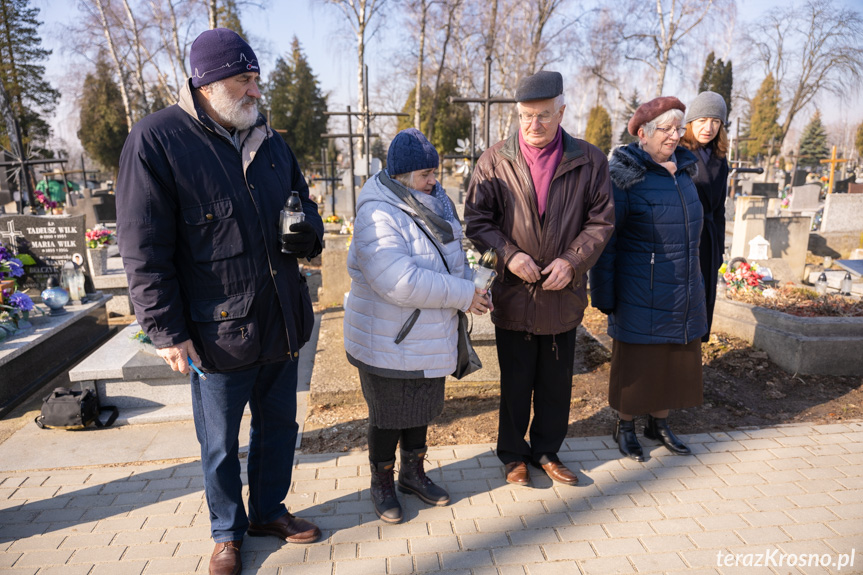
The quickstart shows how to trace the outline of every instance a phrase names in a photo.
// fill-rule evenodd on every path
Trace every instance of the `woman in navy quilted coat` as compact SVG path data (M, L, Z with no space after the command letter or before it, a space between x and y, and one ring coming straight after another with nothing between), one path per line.
M695 155L677 144L686 129L680 127L686 107L675 97L659 97L640 106L628 124L628 130L639 142L614 149L609 165L615 204L615 231L598 262L591 271L590 281L592 305L608 315L608 334L613 340L608 403L620 414L612 435L622 454L637 461L644 461L643 451L635 433L634 416L648 414L643 436L661 443L674 454L687 455L691 450L668 428L667 417L670 410L697 406L703 402L701 339L707 330L704 284L699 263L699 245L703 221L702 206L692 178L697 169Z

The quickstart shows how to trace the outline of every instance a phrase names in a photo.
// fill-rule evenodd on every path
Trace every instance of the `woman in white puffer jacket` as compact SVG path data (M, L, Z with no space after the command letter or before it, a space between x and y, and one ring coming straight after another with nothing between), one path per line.
M344 335L348 360L358 368L364 396L369 408L369 454L372 472L371 491L376 513L384 522L399 523L403 517L394 486L395 448L401 442L398 487L401 492L413 493L431 505L446 505L450 496L426 476L423 469L428 423L443 410L445 376L453 372L457 362L457 310L482 314L492 306L485 292L475 288L462 246L463 232L452 202L434 177L439 161L437 151L418 129L401 131L391 142L387 157L387 167L366 182L359 197L353 237L348 255L348 268L353 283L345 302Z

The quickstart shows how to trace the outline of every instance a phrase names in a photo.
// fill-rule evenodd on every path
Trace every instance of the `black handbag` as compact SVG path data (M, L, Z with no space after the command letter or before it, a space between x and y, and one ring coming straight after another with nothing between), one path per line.
M113 406L100 406L97 395L89 389L80 391L58 386L44 399L40 415L35 418L35 422L41 429L55 429L78 430L84 429L92 423L97 427L107 427L114 423L119 413L117 408ZM107 421L103 424L98 417L103 410L111 413Z
M458 315L459 324L458 327L458 356L456 368L452 375L457 379L461 379L465 376L477 371L482 368L482 364L472 345L470 337L470 331L468 327L468 318L466 313L459 310Z
M457 361L456 369L451 375L457 379L460 379L482 368L482 364L473 347L470 337L470 330L468 326L468 318L465 312L458 310L458 322ZM450 274L451 272L447 262L440 248L437 243L419 222L415 222L418 228L426 235L441 257L445 267Z

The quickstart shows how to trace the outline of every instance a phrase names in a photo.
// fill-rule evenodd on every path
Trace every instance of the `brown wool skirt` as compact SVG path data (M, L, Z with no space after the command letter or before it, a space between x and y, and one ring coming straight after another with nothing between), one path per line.
M687 344L632 344L613 340L609 387L609 406L627 415L640 415L670 409L678 409L698 406L703 403L703 389L701 343L699 338Z

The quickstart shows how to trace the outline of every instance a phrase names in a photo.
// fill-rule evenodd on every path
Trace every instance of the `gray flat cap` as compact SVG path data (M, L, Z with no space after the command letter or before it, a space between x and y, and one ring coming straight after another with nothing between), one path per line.
M516 102L523 102L535 100L542 100L555 98L563 93L563 81L562 76L559 72L547 71L540 71L533 75L524 77L519 80L515 95Z

